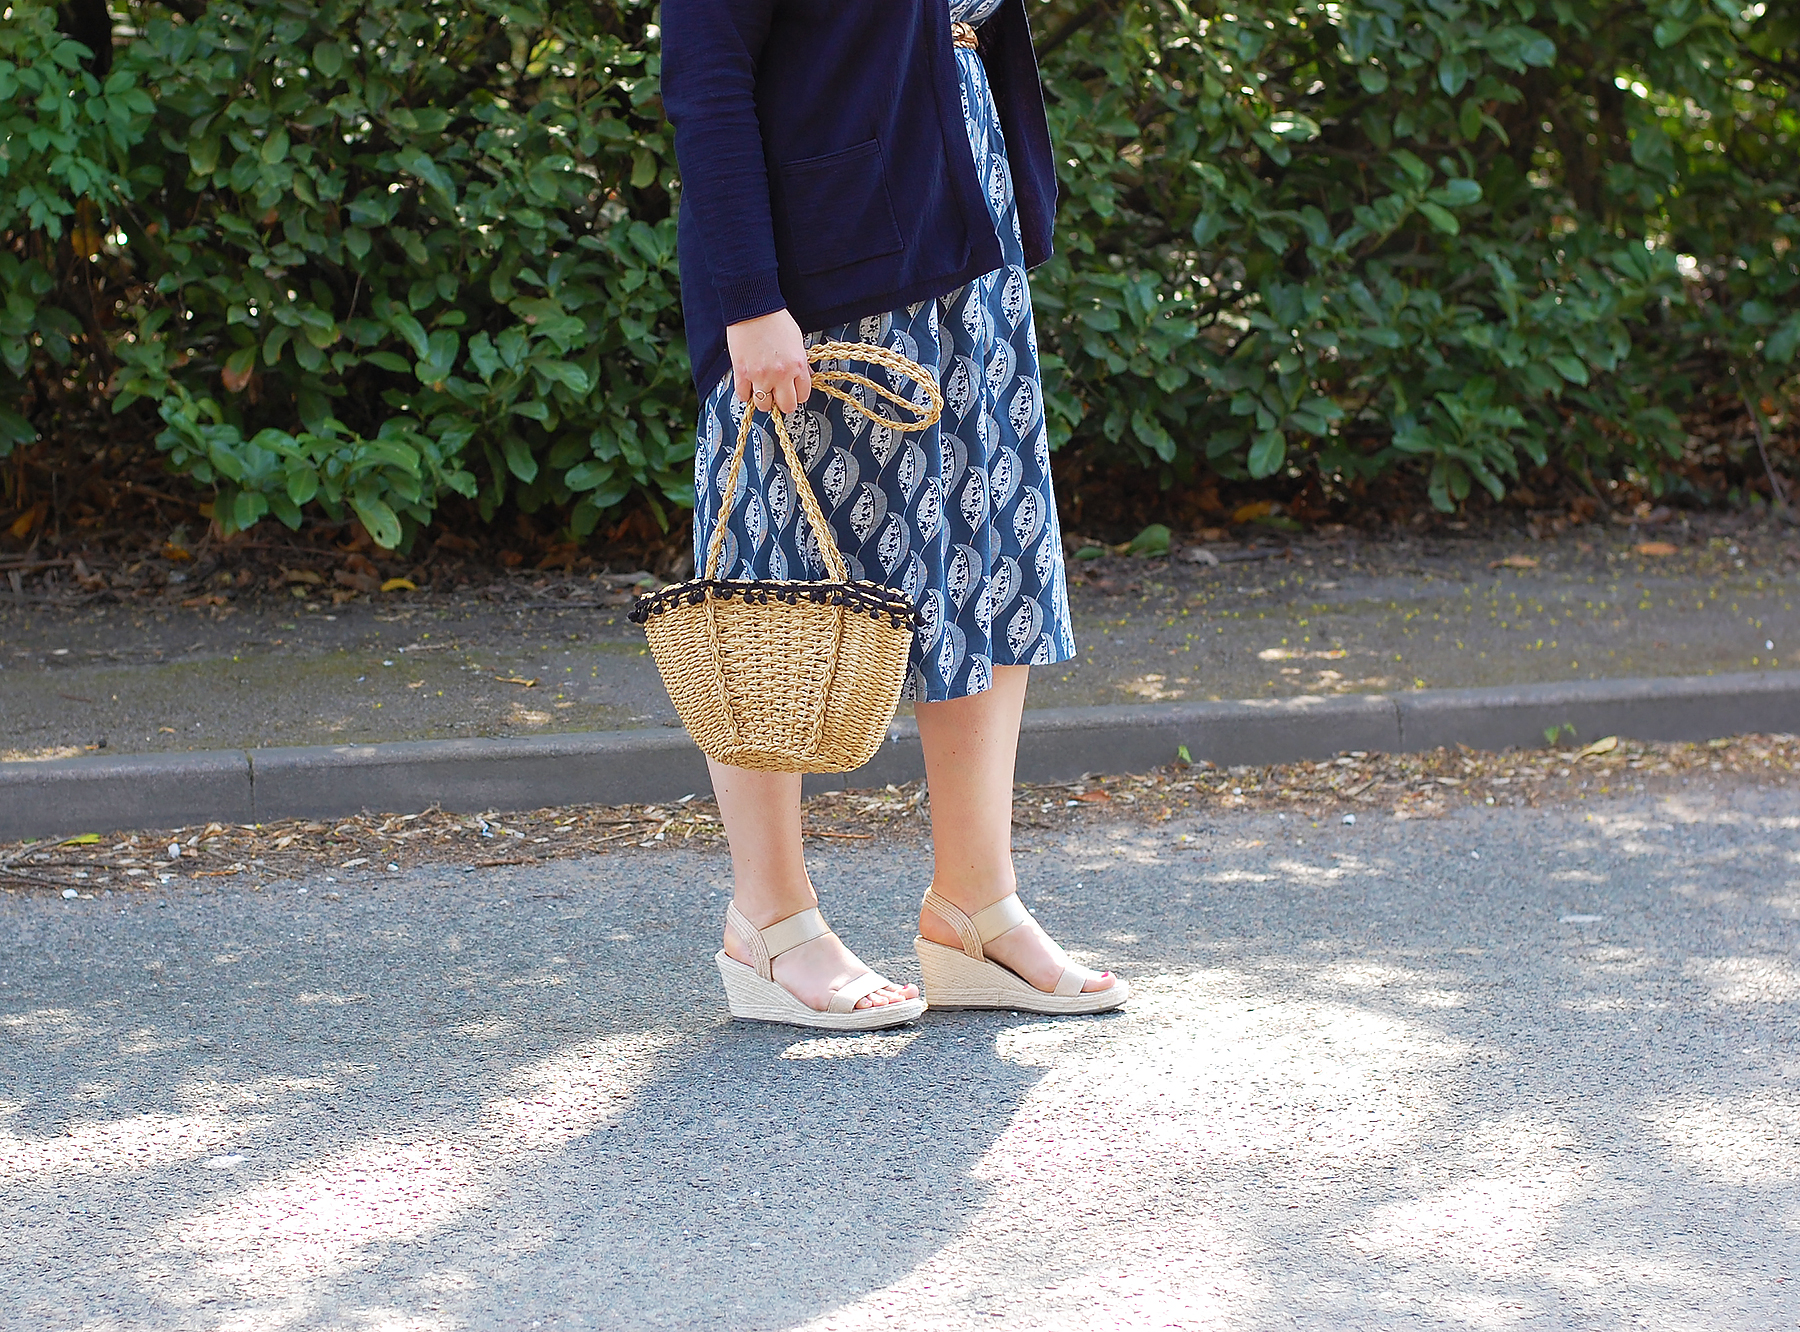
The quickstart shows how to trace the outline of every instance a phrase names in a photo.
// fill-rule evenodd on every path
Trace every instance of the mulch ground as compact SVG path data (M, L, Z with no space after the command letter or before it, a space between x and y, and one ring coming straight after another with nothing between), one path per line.
M1787 785L1800 773L1800 736L1752 735L1695 744L1650 744L1606 738L1584 747L1491 753L1458 747L1405 756L1355 752L1324 761L1237 768L1177 764L1139 775L1104 776L1057 784L1019 784L1014 795L1014 829L1056 832L1099 822L1126 821L1149 828L1187 814L1241 810L1282 810L1303 818L1439 818L1459 807L1570 803L1614 794L1673 791L1695 778ZM257 892L275 882L322 875L358 883L424 864L483 868L531 864L628 848L722 847L725 835L713 800L700 798L656 805L570 806L511 813L454 814L437 809L406 815L368 815L328 821L289 820L254 826L215 824L107 837L92 833L55 842L33 841L0 845L0 890L88 897L161 891L176 883L192 888L233 884ZM814 844L928 837L930 808L923 782L808 797L803 810L804 828Z

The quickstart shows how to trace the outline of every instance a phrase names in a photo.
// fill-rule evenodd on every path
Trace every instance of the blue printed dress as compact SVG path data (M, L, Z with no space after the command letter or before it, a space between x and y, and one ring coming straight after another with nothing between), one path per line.
M785 422L853 577L901 589L921 610L904 696L915 701L939 701L977 694L991 687L995 665L1043 665L1071 660L1074 651L1058 519L1053 495L1036 338L1011 178L1000 120L978 53L957 47L966 129L1001 243L1004 266L939 298L806 335L809 347L823 341L864 342L898 350L936 375L946 403L941 422L923 432L897 433L817 392ZM734 578L819 579L826 571L772 429L755 425L740 494L729 522L720 574ZM729 371L706 398L697 431L695 532L696 568L703 569L743 411ZM978 24L999 9L1001 0L952 0L952 19ZM855 361L835 363L923 400L904 377Z

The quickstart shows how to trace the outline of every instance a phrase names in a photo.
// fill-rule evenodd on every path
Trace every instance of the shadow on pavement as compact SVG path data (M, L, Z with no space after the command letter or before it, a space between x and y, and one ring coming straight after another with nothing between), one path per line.
M1720 800L1475 814L1431 824L1319 830L1260 816L1215 821L1203 854L1173 852L1169 833L1126 824L1081 830L1028 865L1050 923L1106 944L1138 986L1127 1012L1095 1020L934 1013L911 1030L843 1038L723 1023L707 962L724 864L688 853L344 889L329 906L297 895L173 899L170 908L13 899L0 971L9 1117L0 1129L0 1212L9 1254L0 1325L233 1329L737 1328L1195 1327L1777 1327L1800 1315L1800 1100L1793 1087L1800 822L1775 791ZM910 882L912 851L865 848L820 871L833 922L895 974L908 934L888 886Z

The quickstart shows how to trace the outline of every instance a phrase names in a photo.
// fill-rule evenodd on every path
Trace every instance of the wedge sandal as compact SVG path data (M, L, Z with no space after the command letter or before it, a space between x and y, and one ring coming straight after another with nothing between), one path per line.
M916 937L914 946L920 961L925 998L934 1009L1003 1009L1045 1014L1087 1014L1111 1010L1127 1002L1129 987L1121 977L1104 991L1082 992L1088 969L1066 966L1053 991L1041 991L1010 969L986 957L983 946L1033 918L1015 893L969 916L931 889L924 897L923 906L955 929L963 946L959 949Z
M858 1001L891 982L871 969L833 992L827 1008L821 1012L808 1006L773 979L772 962L782 954L830 932L819 909L813 907L758 930L732 905L728 907L727 926L754 955L754 966L739 962L721 949L715 956L725 988L730 1012L734 1018L832 1030L863 1031L890 1027L916 1019L928 1007L923 997L857 1009Z

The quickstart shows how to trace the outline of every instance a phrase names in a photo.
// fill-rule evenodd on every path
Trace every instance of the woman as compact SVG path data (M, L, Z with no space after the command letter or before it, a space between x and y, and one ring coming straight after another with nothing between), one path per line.
M663 0L663 89L682 176L679 243L684 310L701 410L696 463L696 561L711 536L742 411L782 411L852 575L900 588L921 608L909 675L933 805L934 877L920 910L918 948L931 1004L1093 1013L1125 1002L1125 982L1075 965L1018 902L1010 845L1012 773L1029 667L1066 661L1074 654L1025 268L1049 257L1055 169L1023 0ZM708 760L733 857L734 893L719 959L735 1014L810 1026L867 1029L909 1021L925 1007L917 989L874 974L824 925L802 856L799 775L744 771ZM805 344L822 340L877 343L900 351L936 375L947 403L940 424L902 436L811 390ZM732 578L819 578L824 571L779 454L762 429L746 469L748 498L730 516L723 567Z

